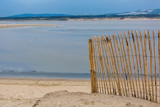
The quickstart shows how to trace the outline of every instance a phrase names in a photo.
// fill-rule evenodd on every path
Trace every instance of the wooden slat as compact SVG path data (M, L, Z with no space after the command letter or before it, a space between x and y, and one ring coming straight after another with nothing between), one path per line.
M129 42L130 44L129 43L130 47L131 53L133 63L132 63L134 71L135 79L136 87L135 89L135 85L133 81L134 96L135 97L137 97L136 93L136 89L137 89L137 94L139 92L138 89L137 81L136 74L136 70L134 58L134 54L133 53L131 41L130 32L128 31ZM133 32L132 31L132 36L134 37ZM132 37L133 41L134 41L134 38L133 38ZM139 98L139 95L138 96Z
M101 65L99 59L99 46L98 37L97 39L98 35L96 38L97 52L97 60L99 71L99 75L101 87L101 93L104 93L104 87L102 75L102 70Z
M91 45L91 39L88 40L89 51L89 55L90 67L91 80L91 92L93 92L93 82L92 69L92 58Z
M92 69L91 67L92 71L91 69L92 75L92 82L93 80L92 85L93 83L92 89L93 87L92 92L95 93L96 91L96 83L95 79L96 81L95 72L94 59L95 61L94 56L94 48L93 39L93 35L91 38L91 50L92 64L91 65Z
M116 81L114 75L115 77L114 72L114 70L112 62L113 61L111 56L112 54L110 49L110 45L109 40L107 37L107 34L106 37L106 41L104 41L105 46L104 44L105 48L106 55L108 58L108 64L107 62L108 66L110 63L110 73L109 71L112 85L112 94L115 94L116 90ZM108 49L108 50L107 51L107 49ZM112 76L112 74L113 74L113 75Z
M129 93L133 94L132 93L132 86L131 79L129 71L128 63L127 56L125 49L125 45L127 46L127 44L123 45L125 44L123 43L127 43L123 41L123 39L122 40L122 44L124 51L124 55L126 64L127 72L128 76L127 74L126 80L128 81L129 78L129 82L130 88L129 87L130 91L130 93L128 89L128 94L131 95ZM121 38L123 38L123 34L122 36L121 34ZM126 39L126 38L125 37L125 39Z
M91 66L92 78L92 86L93 84L92 89L92 93L94 93L95 82L94 84L95 81L94 80L94 71L93 60L94 62L93 55L93 46L94 48L93 43L93 35L91 38L91 60L92 58Z
M92 90L94 94L95 93L97 92L96 88L97 90L97 80L95 68L95 62L94 64L95 59L94 54L95 52L93 40L93 35L91 38L91 50L92 54L91 52L92 62L92 69L91 67L92 71L92 79L93 83L92 81L93 85L92 89L93 88Z
M139 39L138 40L139 37L137 33L137 31L135 31L136 35L137 46L138 50L139 62L141 75L142 83L142 90L140 86L140 92L141 96L140 94L141 98L144 98L145 100L145 95L144 91L145 93L145 88L143 78L143 74L141 62L141 53L140 55L141 51L140 53Z
M112 71L111 73L113 74L111 74L112 78L113 82L112 80L113 86L113 93L114 95L118 94L116 93L118 88L117 87L117 80L115 72L115 68L113 58L113 56L110 45L111 39L110 41L107 35L106 36L106 43L107 41L106 45L108 49L108 57L109 55L108 59L109 58Z
M153 78L152 65L152 46L150 36L150 34L149 29L147 33L148 37L148 41L149 45L150 57L151 55L150 60L150 67L151 81L151 85L152 91L152 95L150 95L151 99L151 101L154 101L154 89L153 82Z
M123 94L125 93L124 87L121 75L120 65L118 64L120 64L118 58L117 49L117 47L119 52L119 44L117 44L117 38L115 33L115 37L113 34L113 39L114 45L115 55L117 60L115 61L117 61L118 69L118 76L120 77L121 85L119 86L122 86ZM120 53L119 56L121 56ZM122 97L122 94L121 95Z
M96 36L94 36L94 40L95 48L95 53L96 63L98 75L97 79L98 77L97 81L98 79L98 88L99 86L98 90L99 88L98 92L102 93L102 86L100 73L100 69L98 59L98 53L97 44L97 40Z
M109 39L107 35L106 34L106 38L108 42L106 43L108 43L109 51L111 56L109 57L113 58L110 60L113 62L111 62L113 66L112 65L113 69L112 67L113 71L114 72L112 72L114 76L114 79L116 80L114 80L117 87L119 94L121 90L120 90L119 77L118 79L116 75L117 69L115 61L115 57L112 44L110 34L109 37L110 37ZM116 87L115 86L114 93L116 96L117 94Z
M95 42L92 36L91 41L92 39L93 52L93 67L94 65L93 72L94 70L93 74L94 78L93 77L94 81L93 79L95 85L94 88L94 93L98 93L98 85L97 72L97 68L96 57L96 53L95 55L96 51L96 47Z
M103 73L103 66L101 62L102 58L102 55L99 53L101 52L100 48L101 50L100 45L100 38L101 37L97 36L97 40L98 52L98 57L100 68L101 81L102 85L102 92L105 93L106 93L106 87Z
M106 63L104 50L104 46L103 41L101 36L100 38L100 42L101 46L99 47L101 48L100 51L101 49L100 53L102 57L101 62L103 64L101 64L103 68L103 75L105 80L104 81L106 87L107 93L105 94L109 94L109 89L110 85L109 87L108 82L106 75L107 70L108 72L108 68L105 63ZM103 35L102 34L102 36L103 36Z
M103 64L104 60L103 62L104 56L103 57L104 53L102 56L103 51L104 52L103 48L103 44L101 39L100 36L98 41L100 42L100 46L99 49L100 49L99 53L100 57L99 58L101 65L103 77L104 82L103 80L104 84L105 94L110 92L109 91L108 88L109 90L107 83L106 72L105 74L104 62ZM106 91L107 91L107 92L106 93Z
M158 32L158 51L159 63L159 96L160 94L160 29ZM160 103L160 99L159 97L159 101Z
M137 97L142 97L140 93L141 91L141 86L139 76L139 67L137 55L137 51L136 44L136 40L134 36L133 31L131 31L132 37L133 42L134 46L133 45L135 54L136 59L136 63L138 75L138 80L137 93ZM138 87L139 85L139 89ZM137 35L136 34L136 36L137 36ZM135 75L136 75L136 74L135 73ZM136 79L136 78L135 77L135 79ZM140 90L140 91L139 92L139 90Z
M128 90L129 87L128 86L128 81L126 81L126 77L127 75L125 65L125 58L123 57L125 57L123 53L124 51L122 50L124 50L122 46L122 45L119 34L118 33L118 38L120 47L118 47L119 54L121 57L120 56L121 63L122 67L121 65L122 69L123 76L125 88L125 96L129 96L128 93L129 88ZM118 45L118 40L117 43ZM121 34L122 36L122 33ZM122 37L122 39L123 39L123 38ZM116 38L116 40L117 40L117 39Z
M143 55L143 67L144 69L143 70L144 71L144 84L145 84L145 89L143 94L144 94L144 99L147 99L148 100L148 95L147 95L147 80L146 80L146 69L145 69L145 53L144 52L145 51L143 47L142 34L141 31L138 32L140 33L140 42L141 42L142 54ZM145 94L144 94L145 93Z
M110 74L111 71L109 65L108 55L107 51L105 38L103 34L102 36L102 41L101 39L102 43L103 47L104 45L103 57L104 55L104 62L106 69L108 79L109 85L108 89L110 89L110 91L107 91L110 93L107 93L112 95L112 85L111 80L112 82L111 72ZM105 55L106 55L106 56L105 57Z
M147 40L146 42L147 36L145 30L144 31L144 44L145 58L145 64L146 70L145 70L147 73L147 77L148 89L149 93L148 100L150 100L151 92L150 87L149 74L148 69L148 65L147 61L148 63L147 57L148 59L147 54ZM148 96L148 93L147 94Z
M130 84L132 86L133 84L133 91L132 88L131 86L131 94L133 97L135 94L135 89L134 84L133 75L132 71L130 58L129 45L125 31L124 34L126 42L127 49L128 59L130 71L131 75L131 79Z
M156 100L154 100L157 104L157 79L156 66L156 60L155 47L155 30L153 30L153 44L154 58L154 66L155 80L155 98L154 99Z
M116 62L116 58L114 50L113 51L114 48L112 44L112 42L110 42L112 52L113 56L114 63L115 67L115 71L117 72L115 72L117 75L116 74L118 82L117 85L119 95L121 96L122 94L120 86L120 82L119 75ZM109 34L109 38L111 41L111 36Z

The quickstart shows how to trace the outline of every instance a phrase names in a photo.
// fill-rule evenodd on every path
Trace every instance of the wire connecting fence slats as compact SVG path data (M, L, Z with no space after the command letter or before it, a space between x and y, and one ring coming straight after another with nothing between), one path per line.
M140 32L134 31L136 32L130 31L118 34L111 35L93 36L88 40L89 46L89 53L91 80L91 89L92 93L102 93L110 95L130 96L145 99L153 102L160 103L160 47L160 31L155 32L155 29L151 34L149 30L147 31L144 30L144 32L138 31Z

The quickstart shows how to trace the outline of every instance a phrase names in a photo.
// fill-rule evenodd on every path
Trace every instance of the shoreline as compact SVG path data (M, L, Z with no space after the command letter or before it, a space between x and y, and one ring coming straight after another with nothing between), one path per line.
M0 22L26 22L39 21L41 22L46 21L58 21L56 22L61 21L59 22L64 21L68 21L68 22L72 21L70 22L75 21L160 21L160 18L123 18L125 19L117 18L100 18L86 19L80 18L78 19L73 19L59 20L36 20L38 19L32 20L0 20ZM57 26L60 24L2 24L0 23L0 29L5 28L12 28L27 27L42 26Z
M38 80L51 81L90 81L90 78L43 78L39 77L41 78L27 77L29 78L23 77L0 77L0 80Z
M52 79L71 80L69 79L74 80L89 80L90 78L90 73L55 73L39 72L0 72L0 78L11 78L15 79L13 78L17 79L15 78L20 79L51 79L52 81Z
M0 28L11 28L22 27L26 27L39 26L57 26L59 24L0 24Z

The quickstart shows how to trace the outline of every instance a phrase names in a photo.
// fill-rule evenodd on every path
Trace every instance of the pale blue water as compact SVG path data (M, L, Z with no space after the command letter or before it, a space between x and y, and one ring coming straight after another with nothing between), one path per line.
M132 30L151 30L155 29L157 34L158 29L160 29L160 21L153 21L0 21L0 23L5 23L16 24L14 23L24 24L28 23L33 24L58 24L58 28L57 26L29 27L11 28L0 29L0 71L28 72L34 70L38 72L48 72L55 73L53 72L64 73L89 73L90 71L89 63L88 46L88 39L90 39L92 35L112 34L125 31ZM16 76L22 77L29 74L23 74L24 75L9 73L5 76ZM44 75L38 75L30 74L32 76L44 77ZM49 74L45 77L55 77ZM4 75L1 74L2 78ZM85 77L83 74L82 78ZM61 76L64 77L66 76Z
M1 72L0 74L0 78L11 78L9 77L14 78L33 78L48 79L54 79L52 78L59 79L90 79L90 73L54 73L38 72L37 73L31 72Z

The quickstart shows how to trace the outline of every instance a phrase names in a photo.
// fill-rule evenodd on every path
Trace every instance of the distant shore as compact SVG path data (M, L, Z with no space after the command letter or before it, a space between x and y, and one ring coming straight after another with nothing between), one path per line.
M30 22L35 21L113 21L111 20L117 21L115 20L119 21L117 20L126 21L131 21L129 20L136 21L150 20L157 21L155 20L159 21L160 19L160 18L126 18L120 19L122 18L97 18L89 19L79 18L77 19L73 19L59 20L40 20L36 19L32 20L0 20L1 22L6 21L32 21ZM0 24L0 28L10 28L21 27L25 27L40 26L58 26L58 24Z
M92 21L105 20L127 20L125 21L130 20L160 20L160 18L100 18L86 19L81 18L79 19L69 19L66 21Z
M57 24L0 24L0 28L10 28L21 27L25 27L38 26L57 26Z
M42 18L38 19L39 18L35 19L37 18L33 19L16 19L18 20L13 19L9 19L1 20L0 18L0 21L90 21L105 20L160 20L160 17L156 18L152 17L154 18L150 17L152 18L144 17L134 17L136 18L132 17L128 17L124 18L118 17L112 17L114 18L110 17L112 18L61 18L63 19L59 18L51 19ZM31 25L35 26L39 26L41 25L33 24ZM43 26L45 26L50 25L48 24L43 24ZM49 24L51 25L53 25L53 24Z

